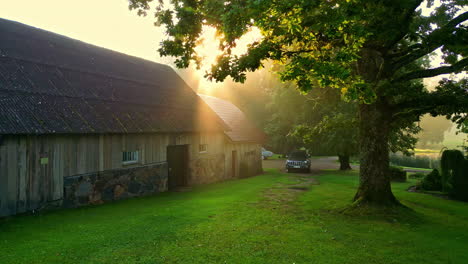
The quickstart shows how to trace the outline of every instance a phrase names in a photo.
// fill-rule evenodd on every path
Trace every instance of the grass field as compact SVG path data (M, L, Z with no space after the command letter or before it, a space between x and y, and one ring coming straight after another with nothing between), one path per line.
M372 215L347 215L339 212L348 205L355 191L358 179L356 172L327 171L315 177L319 184L294 189L292 184L308 180L269 169L266 174L251 178L197 187L188 192L165 193L151 197L133 199L106 205L46 213L42 215L20 216L0 221L0 263L234 263L466 263L468 256L468 204L417 193L411 193L404 191L412 183L395 183L393 189L398 198L411 209L399 209L391 213L383 213L376 209Z

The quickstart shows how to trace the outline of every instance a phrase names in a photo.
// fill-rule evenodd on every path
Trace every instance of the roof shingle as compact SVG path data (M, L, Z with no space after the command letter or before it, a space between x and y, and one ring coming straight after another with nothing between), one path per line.
M209 106L225 123L229 128L229 130L224 132L232 141L237 142L256 142L260 143L264 141L266 136L263 131L262 131L251 122L247 118L243 112L237 107L233 104L227 101L211 96L200 94L199 95Z
M0 124L0 134L38 134L61 133L121 133L219 131L225 129L225 124L216 115L177 74L174 70L167 66L98 47L53 33L8 20L0 19Z

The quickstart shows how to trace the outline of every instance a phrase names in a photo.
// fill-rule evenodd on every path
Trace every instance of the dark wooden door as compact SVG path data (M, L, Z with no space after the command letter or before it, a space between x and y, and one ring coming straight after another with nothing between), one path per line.
M187 185L188 181L188 145L171 145L167 147L168 174L168 186L169 190L179 187Z

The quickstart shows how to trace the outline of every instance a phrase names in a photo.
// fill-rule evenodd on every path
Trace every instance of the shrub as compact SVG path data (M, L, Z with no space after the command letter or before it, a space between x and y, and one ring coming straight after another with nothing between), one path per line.
M441 162L441 169L442 187L443 191L448 193L452 197L456 199L464 201L468 201L468 161L464 157L462 152L458 150L446 150L442 153Z
M426 175L425 173L421 173L417 172L419 173L414 173L409 175L408 177L414 179L421 179L425 177Z
M421 182L421 187L423 190L434 191L441 191L442 189L441 177L438 170L436 169L433 170L433 171L425 176Z
M405 182L407 179L407 172L398 167L396 167L390 166L389 170L389 174L391 181Z

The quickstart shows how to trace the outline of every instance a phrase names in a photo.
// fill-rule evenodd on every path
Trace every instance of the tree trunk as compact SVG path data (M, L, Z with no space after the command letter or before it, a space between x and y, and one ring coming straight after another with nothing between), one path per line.
M349 163L350 158L349 155L343 154L345 155L341 155L339 154L338 156L340 164L340 170L351 170L350 161Z
M360 185L354 199L355 203L362 203L378 205L397 205L399 203L392 193L391 188L390 179L388 174L389 164L389 154L388 139L390 127L390 115L387 105L379 100L372 104L363 104L359 106L360 118L360 152L361 156L360 167Z

